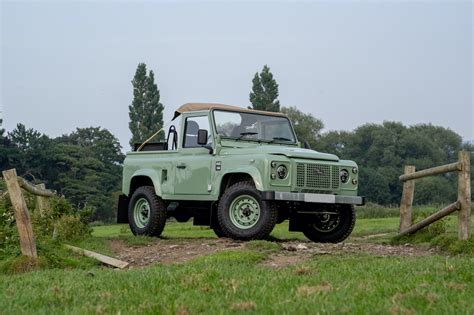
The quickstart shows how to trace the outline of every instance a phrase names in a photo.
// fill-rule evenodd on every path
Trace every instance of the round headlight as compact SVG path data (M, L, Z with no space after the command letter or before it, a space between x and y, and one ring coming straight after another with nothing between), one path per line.
M277 174L280 179L285 179L287 177L288 171L286 166L282 165L278 166L277 170Z
M357 174L358 171L357 167L353 167L352 170L353 173L356 174Z
M340 179L342 183L347 183L349 179L349 173L346 169L342 169L340 172Z

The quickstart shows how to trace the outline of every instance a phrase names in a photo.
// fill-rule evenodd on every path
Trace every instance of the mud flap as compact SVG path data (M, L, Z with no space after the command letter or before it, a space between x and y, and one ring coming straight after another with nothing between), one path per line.
M129 198L125 195L123 194L119 196L117 212L117 223L129 223L128 218L128 212Z
M296 232L301 232L303 229L304 223L302 219L301 221L301 218L294 216L292 217L290 217L289 224L289 231Z
M210 228L214 228L219 227L217 216L217 210L218 202L216 201L214 202L212 202L210 214L210 225L209 223Z

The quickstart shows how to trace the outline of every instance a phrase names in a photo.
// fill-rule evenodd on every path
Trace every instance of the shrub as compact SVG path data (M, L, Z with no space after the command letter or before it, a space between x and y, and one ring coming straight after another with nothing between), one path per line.
M474 237L472 237L466 241L458 240L457 235L444 234L437 237L432 240L432 243L449 252L453 254L465 254L474 255Z
M444 218L434 222L429 225L423 229L421 230L426 233L431 237L433 237L446 233L447 229L447 224L446 217L444 217ZM417 222L421 221L433 213L430 211L414 211L413 218L413 223L417 223Z
M62 225L62 229L66 229L64 224L71 224L70 228L71 232L65 231L61 231L60 240L75 240L84 238L90 235L87 225L88 220L93 213L92 209L86 207L82 209L75 208L62 196L60 197L54 197L50 198L50 208L41 213L38 211L33 211L32 218L35 234L38 239L50 239L54 236L59 234L59 225Z
M79 216L75 215L62 215L55 223L57 239L59 240L66 241L79 240L91 235L91 228L87 224L83 222Z
M13 209L9 199L4 192L4 194L0 199L0 258L14 254L19 253L19 242L18 233L15 224L15 219Z
M88 227L87 222L94 212L90 207L77 208L73 206L63 197L55 197L49 198L50 207L40 213L36 208L36 196L23 192L29 211L38 248L43 242L48 242L53 238L53 234L57 234L60 241L65 241L83 239L91 235L91 229ZM20 255L19 238L15 220L14 211L10 199L7 194L3 180L0 180L0 259L5 259Z

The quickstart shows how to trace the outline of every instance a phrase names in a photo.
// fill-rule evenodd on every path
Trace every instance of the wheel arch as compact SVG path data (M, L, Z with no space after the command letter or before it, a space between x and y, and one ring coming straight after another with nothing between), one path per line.
M160 197L162 195L159 175L157 171L149 169L143 169L135 172L132 176L130 180L128 188L124 186L124 193L130 197L137 188L143 186L153 186L155 190L156 195Z
M263 189L262 183L261 176L258 170L247 169L245 170L237 170L228 172L223 175L219 187L219 197L224 193L225 189L229 187L238 182L247 181L252 181L255 185L256 189L262 191Z

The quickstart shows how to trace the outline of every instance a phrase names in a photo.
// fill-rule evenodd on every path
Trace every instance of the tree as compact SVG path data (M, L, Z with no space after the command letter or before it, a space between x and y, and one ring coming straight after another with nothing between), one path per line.
M316 118L311 114L306 114L302 112L295 107L282 107L281 111L288 116L293 125L299 141L307 141L311 147L315 146L321 134L321 130L325 127L321 120Z
M24 124L19 123L14 130L7 134L7 141L4 143L8 143L15 149L13 154L6 157L12 167L16 168L18 173L23 176L27 174L42 178L46 177L46 173L51 169L43 167L49 163L51 156L52 143L49 137L31 128L26 128Z
M55 163L60 171L55 177L55 184L68 199L82 207L86 205L95 209L94 219L110 221L114 216L117 194L121 189L122 165L124 158L118 139L107 130L99 127L91 127L87 128L78 128L70 134L57 139L57 153L55 157Z
M252 91L249 96L252 107L249 107L249 109L262 110L266 111L279 112L280 110L280 104L277 99L279 94L278 91L278 85L273 77L269 67L266 64L260 74L257 72L254 77L252 81L253 85L252 87Z
M333 131L323 134L314 147L320 151L333 153L342 158L355 160L360 168L359 193L367 197L369 201L375 202L386 205L399 203L402 189L402 184L397 177L403 173L404 165L415 165L418 170L424 169L457 161L457 152L463 147L461 137L449 129L429 124L421 124L408 127L398 122L386 122L382 124L365 124L350 132L343 132ZM456 176L452 173L424 180L419 182L419 193L415 193L415 203L450 203L456 192Z
M6 129L2 128L3 123L3 119L1 117L0 120L0 138L4 137L5 130Z
M106 129L98 127L91 127L87 128L78 128L69 135L61 136L61 140L70 144L77 145L91 150L95 156L103 163L118 164L122 164L125 157L121 150L122 148L117 138Z
M160 102L160 94L155 82L153 70L150 70L148 76L146 66L144 63L140 63L137 68L135 75L132 81L134 99L129 107L129 116L130 120L129 124L129 128L132 134L130 144L133 149L135 143L141 143L144 141L163 126L163 111L164 107ZM163 133L159 133L154 140L158 140L163 139Z
M70 134L53 139L33 129L26 127L22 124L18 124L16 128L5 136L0 137L0 169L16 168L19 174L31 180L45 183L48 188L53 189L64 195L70 202L81 208L87 206L95 210L95 215L94 219L108 221L113 220L117 196L121 189L121 183L122 163L124 158L118 139L107 130L98 127L80 128Z

